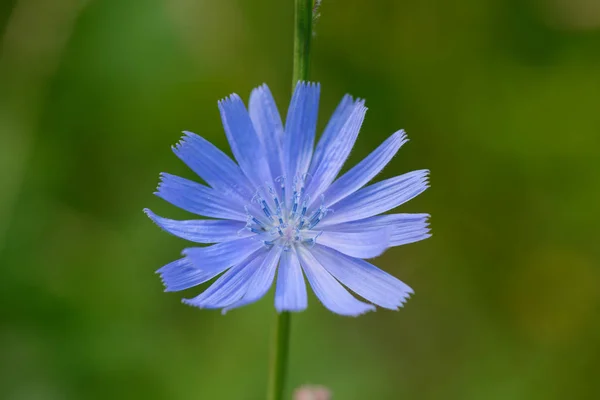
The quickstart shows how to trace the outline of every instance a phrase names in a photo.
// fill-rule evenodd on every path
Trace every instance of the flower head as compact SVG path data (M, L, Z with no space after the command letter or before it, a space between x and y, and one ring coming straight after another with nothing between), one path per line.
M200 136L187 132L173 150L207 185L163 173L156 194L168 202L189 212L213 219L177 221L160 217L146 209L148 216L164 230L189 241L212 245L184 249L182 258L158 269L167 291L184 290L218 277L210 287L198 296L183 302L201 308L217 308L225 311L255 302L265 295L276 279L275 307L279 311L302 311L307 305L306 278L319 300L333 313L355 316L375 309L374 305L390 309L400 308L413 291L406 284L364 260L378 256L388 248L429 238L428 214L382 214L412 199L428 187L427 170L418 170L363 187L379 173L407 140L403 130L394 133L360 163L336 179L355 142L366 112L364 101L344 96L314 148L320 88L319 84L299 82L295 89L284 126L267 85L252 90L248 112L239 96L234 94L218 103L225 132L236 162ZM357 299L347 289L364 298L368 303Z

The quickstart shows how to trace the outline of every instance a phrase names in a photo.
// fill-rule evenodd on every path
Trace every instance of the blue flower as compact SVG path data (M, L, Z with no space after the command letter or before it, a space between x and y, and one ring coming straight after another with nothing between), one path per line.
M357 165L336 179L354 145L366 112L364 102L346 95L339 104L314 149L320 89L320 84L299 82L295 89L284 126L268 86L264 85L251 91L248 112L240 97L234 94L218 103L224 129L236 162L200 136L187 132L172 151L205 181L205 185L163 172L156 194L168 202L189 212L213 219L177 221L160 217L146 209L148 216L165 231L192 242L212 245L184 249L182 258L158 269L167 291L185 290L218 277L202 294L183 302L200 308L229 310L255 302L265 295L276 279L275 306L278 311L303 311L307 306L306 278L315 294L326 308L337 314L356 316L375 309L374 305L395 310L402 306L413 291L406 284L364 260L378 256L388 248L429 238L428 214L382 214L408 201L428 188L428 170L418 170L365 186L380 172L407 140L403 130L393 134ZM349 290L367 301L358 300Z

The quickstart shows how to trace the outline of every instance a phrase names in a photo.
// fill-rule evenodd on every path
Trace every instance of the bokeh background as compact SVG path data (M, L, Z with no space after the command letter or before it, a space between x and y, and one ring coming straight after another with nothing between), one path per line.
M417 293L399 313L382 310L356 319L333 316L311 296L309 310L294 316L287 398L294 387L307 383L327 385L338 399L600 399L600 234L600 3L595 0L517 0L399 1L324 0L316 28L311 78L322 83L321 128L344 93L366 98L369 111L349 165L358 161L396 129L405 128L411 139L382 175L388 177L414 169L431 168L432 188L402 208L403 212L430 212L434 237L426 241L389 250L376 263L411 285ZM174 259L188 243L160 231L141 213L144 206L171 218L190 217L152 195L162 170L192 178L192 173L169 151L184 129L198 133L227 149L215 101L235 91L247 99L252 87L268 82L282 112L290 99L293 1L103 0L3 0L0 11L0 398L10 400L98 399L263 399L273 310L272 297L226 315L183 306L179 301L200 291L165 294L155 270Z

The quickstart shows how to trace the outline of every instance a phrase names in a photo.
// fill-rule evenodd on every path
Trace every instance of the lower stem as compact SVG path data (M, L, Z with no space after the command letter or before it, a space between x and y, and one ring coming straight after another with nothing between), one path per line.
M276 314L274 330L274 339L271 350L270 361L270 369L268 387L268 400L281 400L284 392L285 378L287 370L287 364L289 344L289 338L291 315L288 311Z

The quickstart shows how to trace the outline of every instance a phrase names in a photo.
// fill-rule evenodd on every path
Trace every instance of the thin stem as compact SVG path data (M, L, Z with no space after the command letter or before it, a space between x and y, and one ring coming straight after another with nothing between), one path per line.
M288 312L283 312L276 315L274 331L274 340L271 354L269 379L268 388L268 400L281 400L283 395L287 370L287 361L288 357L290 325L291 314Z
M291 313L287 312L276 313L274 332L274 338L272 346L269 373L268 389L267 400L282 400L285 386L285 379L287 371L287 364L289 344ZM313 8L313 0L295 0L294 48L292 82L293 89L300 80L304 81L308 80L308 76L310 61L310 47L312 36Z
M310 61L310 51L312 35L313 11L313 0L295 0L295 23L294 46L293 71L292 76L293 88L299 80L307 80L308 76Z

